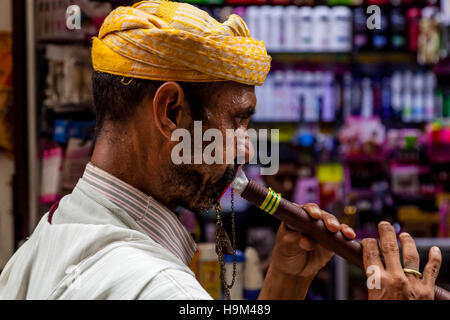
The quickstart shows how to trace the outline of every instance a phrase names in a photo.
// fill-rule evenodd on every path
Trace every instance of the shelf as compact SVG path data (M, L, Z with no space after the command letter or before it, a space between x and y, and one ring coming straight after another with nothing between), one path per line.
M92 44L92 37L81 39L83 38L46 38L38 39L36 43L44 45L50 44L59 45L77 45L75 44L89 46Z
M347 7L352 9L360 7L366 8L370 5L367 4L358 5L354 4L342 4L338 3L336 4L322 3L314 5L308 4L296 4L289 1L284 2L286 3L272 3L269 1L264 1L254 2L246 1L230 3L225 1L222 3L195 3L192 1L179 1L194 5L201 6L210 6L214 7L221 6L228 6L237 7L244 6L242 7L253 6L263 6L267 5L272 6L280 6L287 7L285 6L308 7L314 7L320 5L331 7L342 6ZM382 8L387 8L396 7L404 9L416 7L425 7L428 3L424 0L419 0L412 4L402 4L395 6L390 3L378 5ZM125 0L117 0L114 2L128 2ZM101 0L104 2L113 2L115 1L109 0Z
M281 51L269 51L268 54L272 56L275 61L286 62L303 62L324 63L328 62L341 63L351 63L351 53L339 53L325 52L321 53L315 52L303 52Z
M377 51L369 52L303 52L281 51L269 51L269 53L275 61L286 62L304 62L327 63L347 63L372 64L389 63L416 64L416 52L375 52Z

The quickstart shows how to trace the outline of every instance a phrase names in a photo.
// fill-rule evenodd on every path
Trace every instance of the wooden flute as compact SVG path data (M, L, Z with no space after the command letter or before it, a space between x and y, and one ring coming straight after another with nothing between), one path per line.
M279 194L275 193L272 189L268 189L252 180L248 180L240 169L238 174L232 183L231 188L243 198L277 218L285 222L290 227L307 235L329 250L334 252L348 261L364 270L362 254L362 246L358 241L347 239L341 232L333 233L327 230L322 220L315 220L310 217L306 211L287 200L282 198ZM450 300L450 292L440 287L435 286L435 300Z

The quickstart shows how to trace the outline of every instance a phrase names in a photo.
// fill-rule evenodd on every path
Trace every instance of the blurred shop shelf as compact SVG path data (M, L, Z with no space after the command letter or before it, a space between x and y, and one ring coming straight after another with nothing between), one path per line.
M416 53L412 52L304 52L282 51L268 51L274 60L284 62L300 62L323 63L347 63L369 64L392 63L398 63L407 64L416 63Z

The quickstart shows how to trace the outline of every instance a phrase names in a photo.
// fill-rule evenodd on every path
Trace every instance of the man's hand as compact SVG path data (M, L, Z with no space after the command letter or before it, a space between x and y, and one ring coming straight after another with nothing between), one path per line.
M270 266L260 294L259 299L304 299L307 291L312 280L319 270L324 267L334 254L333 252L327 250L313 240L297 231L292 230L284 223L281 224L277 233L276 242L272 254L272 262ZM335 216L322 210L315 204L308 204L301 207L313 218L322 220L328 230L334 233L341 231L348 239L355 239L355 233L352 228L344 224L340 224Z
M432 247L429 252L428 261L424 269L422 279L413 274L404 272L403 268L408 268L419 272L419 255L413 238L408 233L403 233L399 236L402 249L403 263L403 267L401 263L395 230L388 222L381 222L378 226L381 250L384 258L384 265L381 259L377 240L372 238L364 239L362 242L364 265L368 277L373 275L373 269L380 269L380 284L379 288L368 289L369 300L430 300L434 299L434 291L435 281L438 275L442 259L440 251L438 247ZM368 273L369 266L375 266L370 268Z
M272 263L271 267L282 273L299 277L314 277L320 269L324 267L334 254L318 244L313 240L299 232L291 230L285 223L282 223L277 233L276 241L272 255ZM345 224L340 224L337 218L333 215L322 210L315 204L308 204L301 206L312 218L322 220L328 230L334 233L341 231L349 239L355 239L355 231Z

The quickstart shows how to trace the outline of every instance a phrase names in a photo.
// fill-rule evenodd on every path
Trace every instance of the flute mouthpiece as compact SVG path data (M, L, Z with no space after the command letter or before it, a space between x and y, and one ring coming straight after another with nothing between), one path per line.
M240 194L244 191L247 186L249 182L241 166L238 170L238 171L235 178L232 182L231 184L231 188L237 193Z

